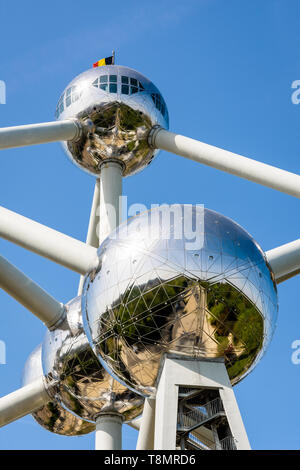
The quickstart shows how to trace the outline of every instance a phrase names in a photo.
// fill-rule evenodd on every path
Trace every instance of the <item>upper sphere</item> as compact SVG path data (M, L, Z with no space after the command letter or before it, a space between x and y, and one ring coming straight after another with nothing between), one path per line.
M106 368L127 386L145 395L155 393L160 368L165 354L172 353L193 358L224 358L230 380L234 384L240 380L253 368L266 348L274 330L277 313L277 292L273 274L261 249L251 236L236 223L220 214L201 207L174 205L153 209L130 219L107 238L99 249L99 267L86 277L84 288L84 322L87 333L92 339L94 350Z
M148 134L153 126L158 125L168 129L169 119L167 107L159 91L151 81L138 72L128 67L116 65L108 65L87 70L75 78L66 88L60 98L56 110L56 119L61 120L76 118L88 125L79 140L75 142L64 142L63 145L70 159L81 168L94 175L99 175L102 162L110 159L119 160L123 167L123 175L128 176L141 170L149 164L157 153L157 150L150 148L148 141Z

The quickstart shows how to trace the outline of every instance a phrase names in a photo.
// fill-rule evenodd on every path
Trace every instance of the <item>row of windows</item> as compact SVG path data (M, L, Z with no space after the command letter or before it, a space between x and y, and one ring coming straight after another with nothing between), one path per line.
M65 108L69 106L80 98L81 94L77 89L75 85L67 89L66 92L62 94L57 105L55 115L57 119L62 112L63 112ZM101 89L107 92L114 93L118 92L118 75L102 75L93 82L93 86ZM130 95L144 91L144 87L141 82L134 78L125 76L121 76L121 94ZM165 103L161 95L157 93L152 93L151 96L154 104L164 117L167 118L167 111Z
M94 86L108 92L113 93L117 93L118 88L117 87L117 75L102 75L93 82L93 86ZM137 79L125 76L121 76L121 93L124 94L129 95L144 91L143 85Z
M93 86L101 89L107 92L114 93L118 93L117 75L102 75L93 82ZM121 94L131 95L145 90L141 82L134 78L126 76L121 76ZM166 114L166 106L163 99L160 94L154 92L151 96L154 103L157 109L161 112L163 116L167 117Z
M166 106L163 99L161 95L157 93L152 93L151 96L154 103L157 109L161 112L163 116L166 116Z
M80 98L81 94L77 89L76 86L72 86L67 89L65 93L62 94L57 105L55 115L57 119L64 110L64 108L69 106Z

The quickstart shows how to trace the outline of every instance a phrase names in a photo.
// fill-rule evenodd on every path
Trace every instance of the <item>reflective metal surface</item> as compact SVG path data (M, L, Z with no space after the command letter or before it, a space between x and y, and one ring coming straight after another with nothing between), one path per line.
M68 411L55 400L51 401L49 395L49 403L34 412L32 415L38 423L47 430L57 434L71 436L87 434L95 429L94 424L83 420L77 417ZM30 355L26 362L23 373L22 385L24 386L32 382L43 375L41 355L41 345L39 345Z
M203 358L224 357L230 379L233 384L241 380L255 365L265 350L274 330L277 316L277 292L273 274L268 266L264 253L251 236L236 223L220 214L202 207L173 205L168 208L160 215L160 207L138 215L120 226L99 248L100 267L88 275L85 280L83 300L84 322L86 331L100 360L111 373L129 387L144 395L155 393L156 380L163 355L172 352L186 356Z
M47 331L42 348L42 356L43 370L48 384L54 381L58 384L48 392L65 407L72 412L84 419L94 421L101 411L108 411L113 409L123 415L126 421L133 419L142 412L143 404L143 399L112 378L99 362L91 348L83 329L81 311L81 298L77 297L66 305L67 313L65 321L54 331Z
M168 130L169 119L166 105L159 91L150 80L135 70L123 66L111 65L91 69L77 76L67 87L61 96L56 109L56 118L62 120L70 118L77 118L88 124L89 130L86 130L79 141L63 143L64 148L71 159L76 165L94 175L99 175L102 162L108 159L116 159L124 165L124 176L131 175L145 168L153 159L157 151L149 147L147 139L150 129L155 125L160 125Z

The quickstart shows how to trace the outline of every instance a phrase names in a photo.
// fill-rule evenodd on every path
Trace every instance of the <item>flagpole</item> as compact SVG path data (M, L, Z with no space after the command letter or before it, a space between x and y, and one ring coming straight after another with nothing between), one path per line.
M115 65L115 50L112 51L112 55L113 61L112 59L112 64Z

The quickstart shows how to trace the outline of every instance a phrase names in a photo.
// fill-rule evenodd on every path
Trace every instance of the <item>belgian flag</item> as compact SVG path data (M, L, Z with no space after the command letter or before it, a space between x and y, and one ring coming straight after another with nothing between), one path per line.
M93 64L94 69L95 68L101 66L110 65L114 65L114 56L110 56L102 59Z

